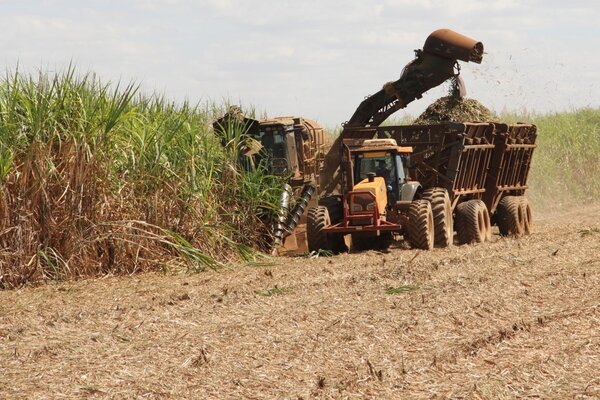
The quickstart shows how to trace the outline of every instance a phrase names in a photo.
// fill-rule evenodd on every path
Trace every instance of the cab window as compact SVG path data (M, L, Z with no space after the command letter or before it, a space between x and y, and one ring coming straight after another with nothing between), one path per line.
M356 184L361 181L367 178L367 173L372 172L378 176L383 177L388 185L392 184L396 179L397 173L393 157L390 153L380 152L373 152L371 153L367 153L357 154L354 161L355 165L354 183Z

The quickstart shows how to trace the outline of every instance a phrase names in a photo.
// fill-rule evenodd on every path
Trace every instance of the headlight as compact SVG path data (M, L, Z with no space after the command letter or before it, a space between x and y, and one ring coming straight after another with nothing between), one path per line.
M373 211L376 206L376 202L373 201L373 196L366 192L364 193L357 193L353 194L350 200L350 213L359 213L365 211Z

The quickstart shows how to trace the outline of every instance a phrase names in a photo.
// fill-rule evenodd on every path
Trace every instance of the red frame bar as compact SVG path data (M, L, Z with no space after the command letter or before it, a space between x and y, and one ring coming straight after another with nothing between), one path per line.
M390 231L401 231L401 225L392 223L387 221L381 220L375 195L369 191L348 191L344 197L343 221L337 224L325 228L324 231L331 233L342 233L365 232ZM349 204L351 197L358 194L366 194L371 197L375 205L373 211L361 212L351 214L349 210ZM364 218L372 218L374 224L364 225L350 225L351 220Z

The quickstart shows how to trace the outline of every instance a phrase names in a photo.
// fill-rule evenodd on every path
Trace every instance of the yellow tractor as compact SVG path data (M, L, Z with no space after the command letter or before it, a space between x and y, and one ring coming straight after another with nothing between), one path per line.
M367 247L388 245L395 235L403 235L413 247L421 249L433 249L435 242L434 221L431 200L423 198L424 192L419 182L413 181L408 177L408 159L413 151L411 147L398 146L395 139L346 139L342 141L341 171L342 179L342 194L321 199L319 206L308 208L307 233L309 251L327 250L336 253L354 248L358 250ZM449 221L445 229L451 240L453 232L450 201L445 189L436 188L436 193L442 193Z

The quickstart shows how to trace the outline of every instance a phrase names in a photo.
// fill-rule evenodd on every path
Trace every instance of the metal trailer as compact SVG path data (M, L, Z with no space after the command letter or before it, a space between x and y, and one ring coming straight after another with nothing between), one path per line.
M533 124L475 123L441 123L428 125L388 126L351 129L350 136L366 138L373 137L395 139L400 146L411 146L413 150L408 167L408 174L412 180L418 181L424 189L443 188L448 192L456 222L455 226L460 242L481 242L490 237L490 224L499 225L501 234L518 236L531 233L533 223L531 206L524 196L533 153L536 146L537 128Z

